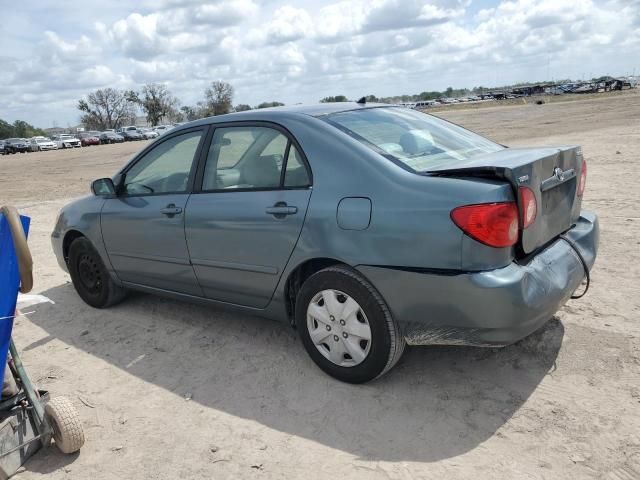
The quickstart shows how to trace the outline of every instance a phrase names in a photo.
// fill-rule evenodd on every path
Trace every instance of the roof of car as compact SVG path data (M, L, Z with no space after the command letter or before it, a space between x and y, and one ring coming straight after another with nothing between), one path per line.
M311 105L300 105L276 107L257 109L204 118L175 127L176 132L195 126L226 122L239 121L258 121L283 119L287 117L303 115L315 117L341 112L361 110L380 107L391 107L395 105L376 103L370 103L362 104L354 102L338 102L334 103L323 103Z
M307 105L299 105L276 107L246 111L238 113L247 113L260 111L267 112L299 113L314 116L320 116L345 111L358 110L375 107L391 106L387 104L373 103L366 103L362 104L354 102L336 102L334 103L323 103Z

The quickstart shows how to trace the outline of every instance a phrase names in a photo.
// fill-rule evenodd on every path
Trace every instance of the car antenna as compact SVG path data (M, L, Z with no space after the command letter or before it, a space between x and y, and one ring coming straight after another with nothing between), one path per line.
M360 98L357 102L358 104L362 104L362 105L366 104L366 97L364 96Z

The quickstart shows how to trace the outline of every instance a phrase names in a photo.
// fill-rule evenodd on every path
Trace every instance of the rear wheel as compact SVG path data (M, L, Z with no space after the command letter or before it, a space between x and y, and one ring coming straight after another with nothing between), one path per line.
M81 298L89 305L96 308L106 308L120 302L126 295L127 290L114 283L100 256L89 240L84 237L79 237L72 242L69 249L68 268L74 287Z
M403 353L405 342L384 300L373 286L358 272L346 266L333 266L320 271L308 278L301 287L296 300L296 325L306 350L316 364L328 374L342 381L350 383L364 383L384 374L395 365Z

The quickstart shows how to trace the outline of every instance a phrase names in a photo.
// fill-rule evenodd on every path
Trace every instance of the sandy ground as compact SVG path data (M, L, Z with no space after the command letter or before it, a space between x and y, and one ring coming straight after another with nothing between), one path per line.
M514 479L605 478L620 480L640 479L640 187L640 92L603 99L588 98L572 102L443 111L437 114L511 145L582 144L590 166L584 206L597 211L601 220L601 248L588 296L568 304L541 330L518 344L500 350L453 347L410 347L397 367L382 379L363 386L349 386L330 379L313 365L293 332L283 324L141 294L112 309L98 312L83 304L54 260L48 238L58 209L71 198L87 192L89 180L110 174L143 145L139 143L1 157L0 203L14 203L33 218L30 242L35 258L36 290L56 301L55 305L38 305L35 312L16 321L15 337L32 378L55 395L69 395L80 412L88 442L78 455L64 456L51 449L32 458L17 478L87 479L266 478Z

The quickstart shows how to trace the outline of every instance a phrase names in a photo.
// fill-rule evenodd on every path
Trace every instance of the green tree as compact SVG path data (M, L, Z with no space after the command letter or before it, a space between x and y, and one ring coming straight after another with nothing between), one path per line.
M178 113L177 105L178 101L163 84L152 83L144 85L140 93L134 92L128 92L127 97L129 101L138 104L146 114L147 121L153 126L157 126L163 118L170 118L174 119Z
M264 102L260 104L256 107L257 109L268 108L273 107L284 106L284 103L279 102L275 101L271 101L273 102Z
M435 91L426 91L424 92L423 92L418 95L416 100L420 100L422 101L427 100L431 100L435 99L440 98L443 96L441 92Z
M5 121L5 120L0 119L0 139L12 138L13 134L13 127L10 123Z
M185 121L192 121L201 118L197 116L197 111L195 107L185 105L185 106L180 107L180 111Z
M235 109L236 112L239 112L251 110L251 108L249 105L245 104L238 104L240 105L236 105L234 109Z
M41 129L37 128L23 120L17 120L12 124L4 120L0 119L0 139L13 138L15 137L20 138L29 138L35 136L44 136L45 132Z
M207 116L212 116L230 113L232 109L232 103L234 91L233 87L228 83L223 81L214 81L205 91L205 100L204 104L206 109Z
M331 96L325 97L319 101L321 102L319 103L325 103L344 102L348 102L348 100L346 96L342 95L339 95L335 96Z
M110 88L96 90L96 91L89 94L86 99L80 99L77 108L84 113L81 118L82 123L88 128L100 130L113 129L121 126L126 122L135 119L135 104L131 100L131 93Z

